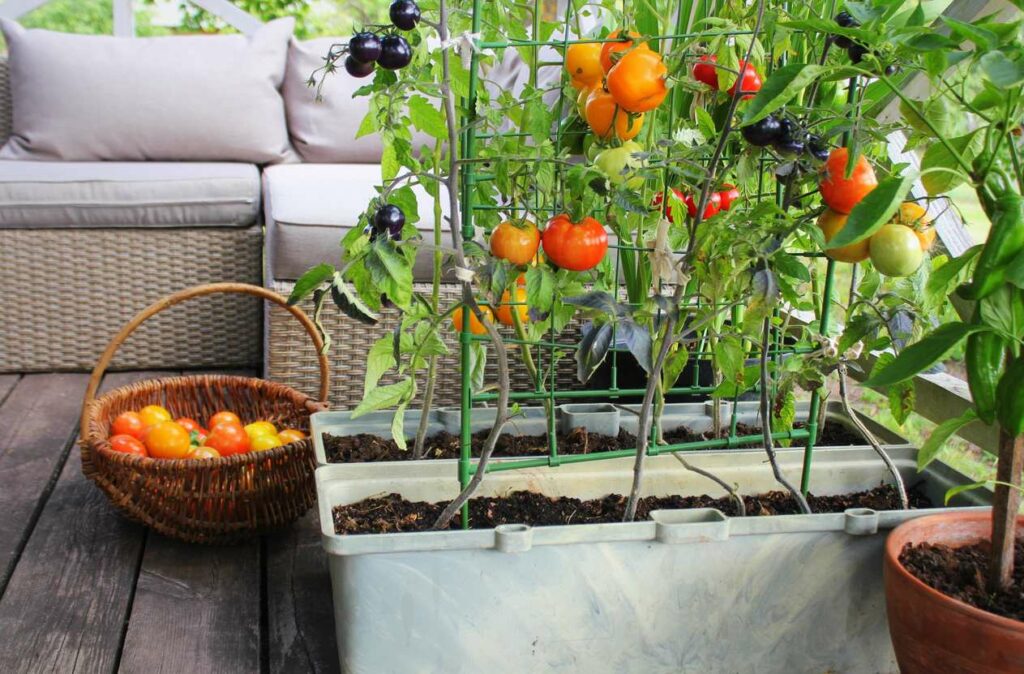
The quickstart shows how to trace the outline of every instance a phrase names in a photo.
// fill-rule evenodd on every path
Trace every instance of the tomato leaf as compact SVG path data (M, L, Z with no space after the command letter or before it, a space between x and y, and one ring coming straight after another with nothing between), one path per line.
M617 323L617 339L622 341L646 373L650 374L652 367L652 338L647 329L628 319Z
M366 370L364 381L364 398L377 386L382 375L397 364L394 353L392 335L388 334L376 341L367 353Z
M357 295L350 290L340 274L336 272L331 287L332 299L337 307L347 316L367 325L376 325L378 318L361 300Z
M939 361L969 335L975 332L989 329L984 326L970 325L960 322L951 322L940 326L917 342L903 349L891 364L865 381L863 385L875 388L892 385L910 378L931 367Z
M828 248L837 248L860 241L872 235L892 218L909 191L916 177L914 171L906 171L903 175L891 177L883 181L854 207L843 227L828 244Z
M984 481L980 481L967 484L954 486L947 491L944 498L944 505L948 505L953 498L961 493L986 487L988 483Z
M663 376L666 389L674 386L689 360L689 352L687 348L681 345L677 345L669 354L663 367Z
M747 108L742 121L742 125L749 125L762 119L792 100L795 96L829 68L813 64L789 64L774 71L765 82Z
M937 426L921 447L918 454L918 470L921 471L935 459L950 437L964 427L978 418L975 409L971 407L958 417L948 419Z
M374 387L351 413L353 419L373 411L390 408L396 406L412 392L413 382L410 377L406 377L402 381L392 384Z
M589 331L582 338L576 351L577 373L578 380L583 384L587 383L606 356L611 347L613 330L612 323L606 323L599 326L591 325Z
M448 134L444 114L436 103L432 104L423 96L416 95L408 99L409 116L413 124L418 129L437 139L448 140Z
M308 296L317 288L332 277L335 273L335 269L333 265L327 263L323 263L309 269L297 280L287 301L288 305L294 305Z
M935 141L926 150L921 160L922 180L923 185L930 196L937 196L949 191L969 178L962 172L955 158L943 143ZM949 144L968 162L972 161L983 144L984 138L976 129L962 136L949 139ZM944 170L929 172L929 169L944 169Z
M404 430L404 415L408 402L401 402L396 409L392 421L391 429L392 437L399 449L403 450L407 450L407 443Z

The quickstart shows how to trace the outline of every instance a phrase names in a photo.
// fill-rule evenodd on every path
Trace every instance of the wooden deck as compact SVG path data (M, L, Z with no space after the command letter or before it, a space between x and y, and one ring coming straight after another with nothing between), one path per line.
M329 580L315 510L286 531L237 546L215 547L188 545L156 535L116 514L100 491L82 475L76 428L88 376L84 374L0 375L0 673L49 672L92 674L106 672L180 673L338 672ZM176 373L112 373L103 381L106 389L136 380Z

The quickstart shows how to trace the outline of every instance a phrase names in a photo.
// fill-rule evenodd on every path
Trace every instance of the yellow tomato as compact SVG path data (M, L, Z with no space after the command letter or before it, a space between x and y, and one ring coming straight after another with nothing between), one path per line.
M277 434L283 444L290 444L305 439L305 435L302 431L295 429L286 429L281 431Z
M260 435L277 435L277 428L271 423L267 421L257 421L244 426L244 430L251 440Z
M571 85L577 89L581 89L594 86L600 82L604 74L604 70L601 65L601 43L582 43L569 46L565 55L565 67L570 76Z
M151 457L165 459L179 459L184 458L191 452L190 434L184 427L174 421L162 421L151 427L147 432L144 441Z
M264 434L252 438L250 450L253 451L263 451L279 447L283 445L281 438L276 434Z
M172 420L172 415L164 407L157 405L148 405L139 410L139 416L145 429L161 422Z
M188 454L186 458L191 459L205 459L220 458L221 454L214 448L205 446L199 446L201 447L196 447Z

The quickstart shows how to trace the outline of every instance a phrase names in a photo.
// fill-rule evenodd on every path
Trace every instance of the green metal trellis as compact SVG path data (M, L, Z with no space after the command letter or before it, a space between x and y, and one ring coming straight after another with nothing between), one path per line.
M571 353L578 344L558 341L553 316L547 339L533 341L509 338L506 342L536 351L539 364L547 358L550 374L546 390L535 385L528 390L510 391L510 401L541 401L547 404L549 411L547 422L550 447L547 456L487 463L487 473L635 456L635 448L574 455L559 455L554 420L556 399L615 399L643 395L644 389L618 388L619 350L613 333L610 356L610 387L605 389L558 390L555 377L555 350ZM461 360L461 450L457 476L464 489L478 468L471 454L472 416L475 404L495 401L497 393L474 393L471 384L471 350L474 342L490 340L486 335L474 335L469 328L470 312L465 311L460 336ZM555 212L554 206L541 204L501 206L475 203L475 185L492 177L476 171L476 162L468 162L461 176L461 226L464 240L473 240L475 231L474 213L488 210L540 212ZM477 141L502 137L523 137L523 133L477 133L476 128L480 57L475 49L471 61L468 97L462 109L461 160L477 159ZM662 445L651 442L646 450L649 456L684 451L743 447L763 442L763 435L738 435L738 405L732 404L726 437ZM806 494L809 488L813 449L817 441L821 396L817 390L812 393L805 427L771 434L774 441L805 442L801 489ZM574 3L567 2L562 40L530 40L477 41L478 48L500 51L510 48L532 47L532 65L539 63L539 50L543 47L565 48L576 43L609 42L607 38L570 39L570 20ZM703 345L690 353L690 362L694 363L692 381L687 385L675 385L664 394L709 395L716 387L702 386L699 381L699 361L711 359L711 352ZM835 262L828 259L825 274L819 328L820 334L828 334L834 288ZM678 11L674 34L652 38L659 41L707 37L750 35L751 31L687 33L683 13ZM781 331L774 327L769 354L777 364L783 355L796 355L813 351L808 347L786 346ZM609 247L615 254L615 278L619 279L622 252L642 254L651 249L617 243ZM480 34L482 0L473 0L472 33ZM533 36L537 35L542 0L533 0ZM566 70L562 69L558 110L565 111ZM768 196L763 190L764 164L762 159L756 199ZM675 86L668 109L670 129L676 98L682 94ZM847 102L855 102L857 94L856 82L850 81ZM559 124L554 147L562 147L563 128ZM462 527L468 527L468 505L462 509ZM700 0L698 10L708 11L710 7ZM775 190L775 200L782 200L782 190ZM664 192L668 193L668 174L666 170ZM739 321L739 314L734 311L732 321ZM759 354L759 345L750 350ZM810 259L820 254L804 254ZM562 180L562 169L555 173Z

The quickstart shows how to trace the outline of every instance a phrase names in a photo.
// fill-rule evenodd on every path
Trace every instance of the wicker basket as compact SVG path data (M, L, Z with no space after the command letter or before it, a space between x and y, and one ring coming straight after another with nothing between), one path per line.
M310 319L298 307L288 307L283 297L269 290L244 284L221 283L194 287L166 297L140 312L114 337L94 369L86 393L81 422L83 473L103 490L117 508L127 516L167 536L191 542L220 543L235 541L290 523L306 512L315 502L314 472L315 464L311 438L269 450L209 460L165 460L142 458L112 451L108 441L110 425L118 414L155 403L167 407L174 415L205 419L220 410L231 409L244 419L266 419L279 426L298 428L308 433L310 414L328 406L287 386L255 378L215 375L188 376L146 381L117 389L94 399L105 371L118 347L147 318L187 299L219 293L239 293L261 297L284 307L300 322L319 353L322 343ZM328 360L320 356L320 400L327 399L329 379Z

